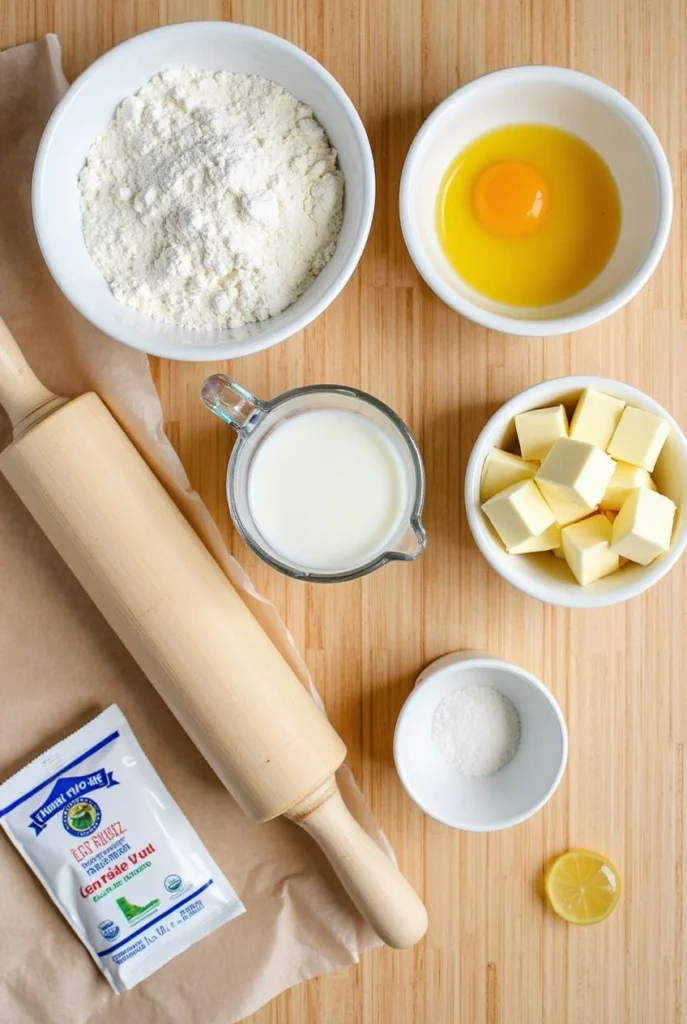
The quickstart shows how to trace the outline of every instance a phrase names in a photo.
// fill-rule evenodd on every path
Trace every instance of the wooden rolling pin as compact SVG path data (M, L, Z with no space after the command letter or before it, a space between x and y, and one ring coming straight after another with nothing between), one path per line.
M284 814L305 829L321 846L356 906L387 945L405 949L418 941L426 931L427 917L423 904L397 868L351 816L341 798L333 773L345 759L346 747L99 397L92 392L70 401L50 393L34 375L4 323L0 319L0 400L12 422L15 440L0 456L0 470L217 774L250 817L259 822Z

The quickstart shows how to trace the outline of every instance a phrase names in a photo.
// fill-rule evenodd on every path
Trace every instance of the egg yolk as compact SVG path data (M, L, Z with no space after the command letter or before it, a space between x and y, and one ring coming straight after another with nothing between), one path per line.
M472 203L475 214L484 228L492 234L508 237L523 236L533 231L546 217L549 207L549 193L545 181L531 165L518 161L503 161L491 165L479 176L473 190Z

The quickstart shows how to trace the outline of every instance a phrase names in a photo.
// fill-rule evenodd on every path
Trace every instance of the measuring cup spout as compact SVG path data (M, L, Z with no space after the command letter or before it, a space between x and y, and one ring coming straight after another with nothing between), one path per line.
M401 560L405 560L409 561L418 558L424 550L426 545L426 534L419 515L415 515L412 519L401 537L397 546L390 555Z
M201 400L207 408L241 434L247 433L257 422L265 408L265 404L236 382L223 374L213 374L204 381L201 388Z

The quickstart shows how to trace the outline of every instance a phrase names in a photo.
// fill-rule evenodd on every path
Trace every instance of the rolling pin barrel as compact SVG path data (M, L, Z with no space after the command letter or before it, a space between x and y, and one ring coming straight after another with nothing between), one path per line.
M262 821L283 813L293 818L321 844L356 905L389 944L404 947L416 942L426 929L426 912L418 897L397 869L360 828L341 801L333 776L346 754L344 744L101 400L93 393L67 402L48 391L34 376L4 324L0 320L0 399L15 426L15 441L0 456L0 470L228 789L251 818Z

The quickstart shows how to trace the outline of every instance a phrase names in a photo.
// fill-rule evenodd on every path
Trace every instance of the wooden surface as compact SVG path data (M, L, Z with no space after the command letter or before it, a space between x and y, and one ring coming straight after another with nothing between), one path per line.
M378 202L372 235L359 271L330 310L305 332L269 352L225 366L154 363L170 431L193 480L256 584L282 611L323 692L330 715L348 743L350 762L412 881L424 892L430 913L428 940L410 953L374 952L356 969L310 982L285 994L251 1018L251 1024L670 1024L687 1020L687 959L683 881L686 701L684 632L687 560L650 594L622 608L583 613L550 609L522 596L490 573L471 540L461 505L461 481L470 447L488 415L505 399L535 381L577 371L619 377L649 392L686 424L687 390L684 360L686 303L681 280L682 184L687 170L685 0L446 0L233 0L0 0L0 47L57 31L70 78L117 41L158 24L195 18L222 18L248 22L284 35L321 60L354 99L370 134L378 172ZM626 311L579 335L543 341L506 338L469 324L443 306L421 283L404 249L397 218L397 191L404 153L425 115L449 92L475 76L506 65L541 62L567 65L598 76L627 94L649 117L667 150L677 188L676 222L667 253L651 283ZM360 385L394 406L415 432L426 459L428 550L417 564L390 566L362 582L335 588L291 583L258 563L231 532L222 484L232 434L199 406L198 391L203 375L219 368L265 398L295 385L326 381ZM550 806L523 827L493 836L458 834L428 820L405 797L392 768L391 745L395 717L422 666L440 654L467 646L510 658L535 673L552 688L565 710L571 735L568 775ZM611 920L594 929L570 929L546 910L537 892L542 864L559 850L580 845L607 851L623 873L625 896Z

